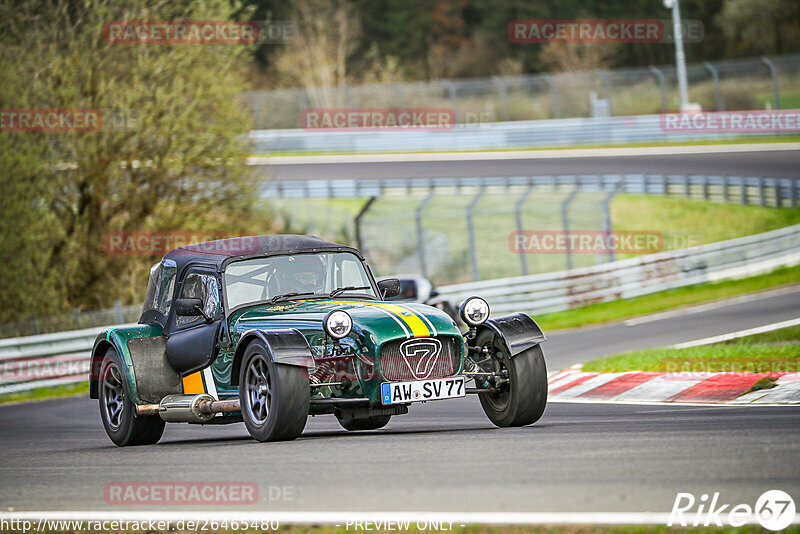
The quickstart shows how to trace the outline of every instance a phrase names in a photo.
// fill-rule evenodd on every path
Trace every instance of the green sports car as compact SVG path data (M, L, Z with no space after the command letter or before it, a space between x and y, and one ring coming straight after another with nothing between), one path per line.
M292 440L302 433L309 415L333 414L347 431L370 430L384 427L393 415L406 414L411 403L478 395L486 415L497 427L518 426L536 423L545 409L547 395L546 368L540 344L545 338L535 321L523 312L489 319L489 305L480 297L467 298L460 307L460 316L469 329L463 334L451 317L436 308L420 304L387 302L401 290L396 278L376 282L362 254L356 249L308 236L274 235L220 240L174 249L152 268L141 317L137 326L109 328L96 338L91 356L90 397L98 400L102 422L111 440L119 446L157 443L167 422L222 424L243 422L253 438L262 441Z

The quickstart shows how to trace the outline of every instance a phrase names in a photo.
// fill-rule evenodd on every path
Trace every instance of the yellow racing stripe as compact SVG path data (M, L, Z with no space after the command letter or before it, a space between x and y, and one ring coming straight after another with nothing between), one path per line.
M349 304L359 304L369 306L377 306L393 314L404 322L410 328L413 337L427 337L431 336L431 332L425 323L416 313L411 310L394 304L386 303L361 302L345 301L329 301L334 303Z
M427 326L421 318L410 310L406 308L392 304L380 303L371 304L393 313L402 319L411 330L413 337L429 337L431 334Z

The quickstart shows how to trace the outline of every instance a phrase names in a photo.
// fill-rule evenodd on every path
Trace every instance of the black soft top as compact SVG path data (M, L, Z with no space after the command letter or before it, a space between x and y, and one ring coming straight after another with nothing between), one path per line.
M164 258L176 261L178 273L182 272L184 267L191 263L213 264L220 271L229 263L237 260L264 256L300 253L327 252L350 252L356 254L360 259L364 259L363 255L356 249L351 247L326 241L316 236L296 235L270 235L237 237L212 241L180 247L169 251Z

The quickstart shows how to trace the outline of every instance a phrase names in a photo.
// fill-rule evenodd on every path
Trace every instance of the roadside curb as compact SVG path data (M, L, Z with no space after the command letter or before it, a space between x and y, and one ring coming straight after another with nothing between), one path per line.
M746 405L751 404L800 404L800 373L721 373L687 372L677 373L632 371L617 373L602 373L584 372L580 364L554 374L548 378L548 401L581 402L660 403L715 404ZM755 383L766 377L777 377L776 387L760 390L745 394Z

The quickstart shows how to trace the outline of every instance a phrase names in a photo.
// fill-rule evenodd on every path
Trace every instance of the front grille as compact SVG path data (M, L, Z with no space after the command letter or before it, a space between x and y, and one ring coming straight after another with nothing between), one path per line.
M441 378L454 375L458 369L459 361L459 347L455 338L448 336L432 337L392 341L382 345L380 352L380 364L382 373L385 379L390 381L409 380L419 380L433 378Z

